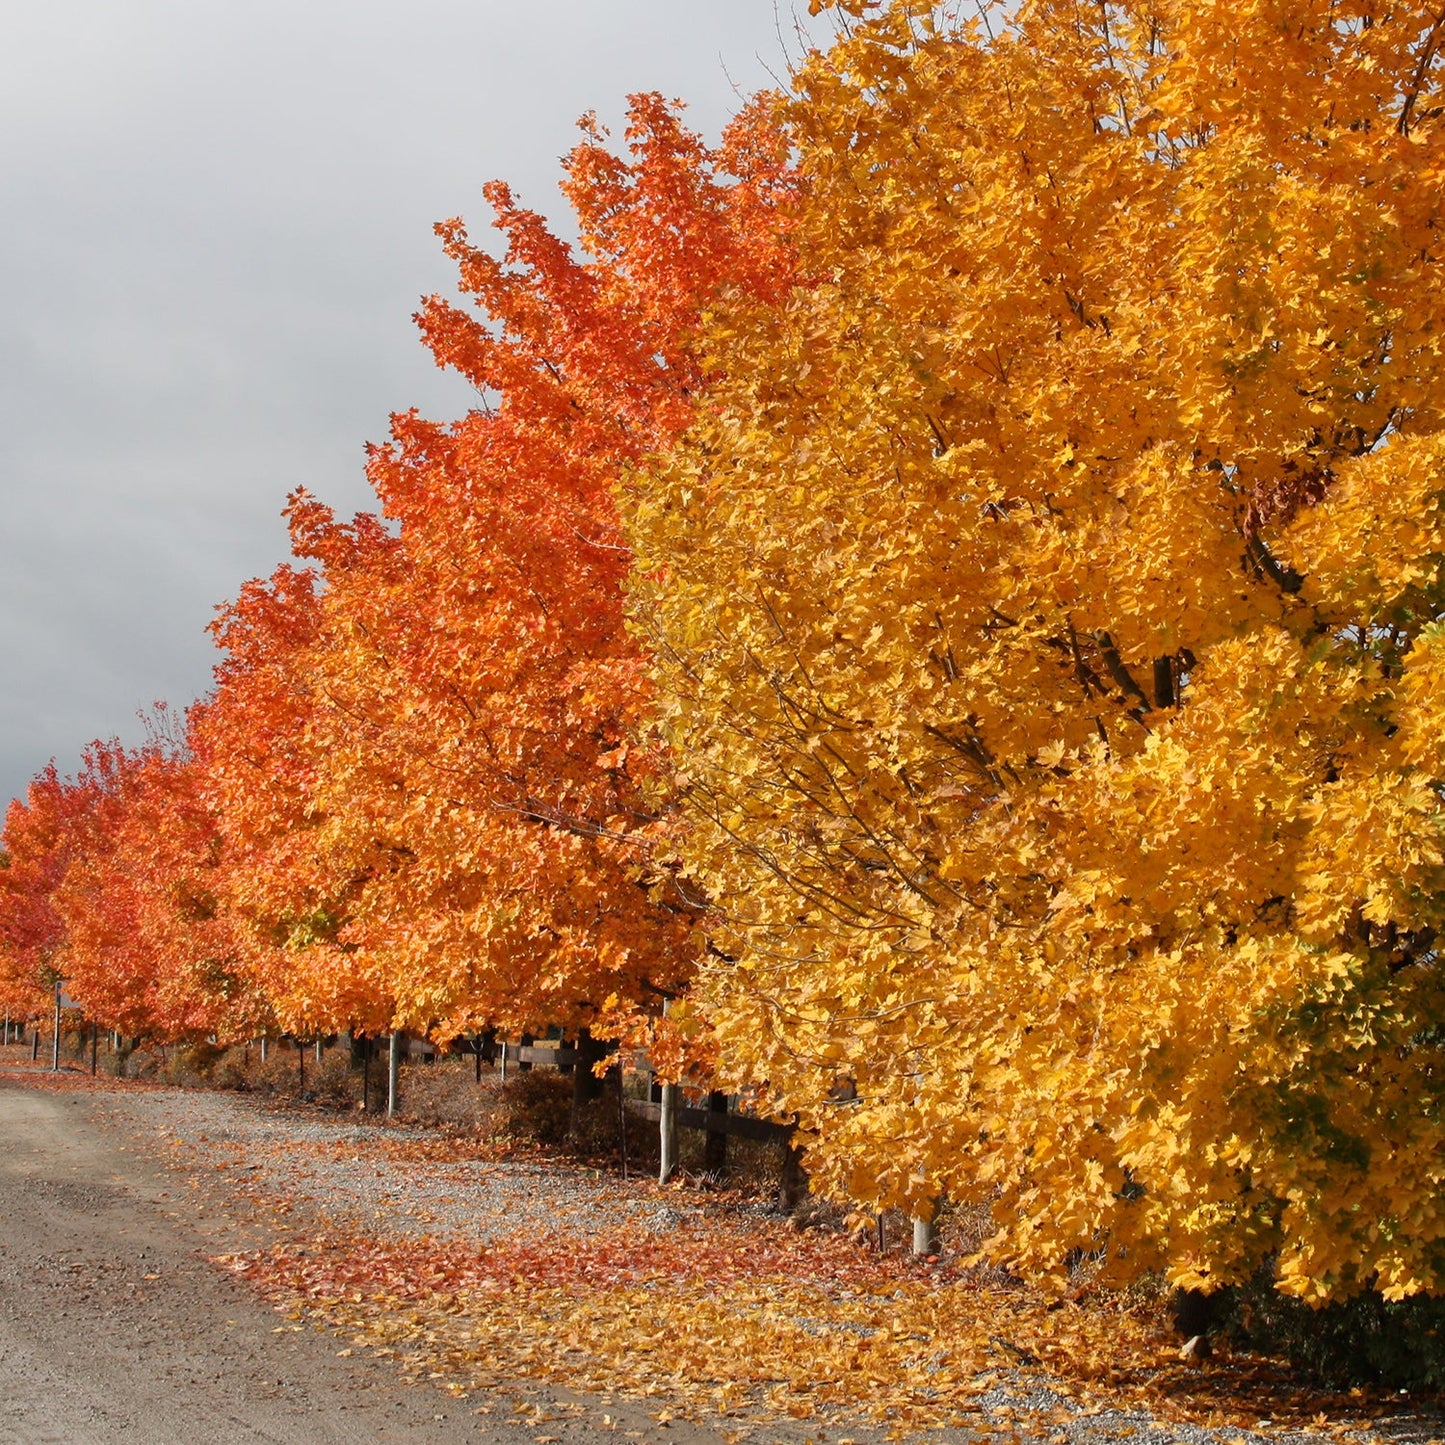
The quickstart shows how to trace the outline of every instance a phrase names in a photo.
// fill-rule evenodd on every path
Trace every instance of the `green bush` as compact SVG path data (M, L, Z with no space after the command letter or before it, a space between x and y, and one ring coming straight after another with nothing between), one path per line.
M1445 1386L1445 1298L1430 1295L1391 1303L1372 1291L1316 1310L1275 1290L1272 1277L1264 1274L1234 1293L1223 1309L1223 1326L1230 1338L1246 1347L1286 1359L1320 1383L1334 1387L1373 1384L1406 1389L1438 1389Z

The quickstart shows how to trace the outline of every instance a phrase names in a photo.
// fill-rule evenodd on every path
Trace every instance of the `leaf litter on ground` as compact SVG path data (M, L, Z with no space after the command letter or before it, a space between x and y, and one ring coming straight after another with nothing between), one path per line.
M898 1438L951 1427L981 1438L1319 1439L1388 1437L1439 1444L1445 1431L1384 1393L1327 1394L1303 1386L1275 1361L1220 1350L1204 1370L1182 1361L1154 1306L1102 1292L1062 1300L961 1263L865 1250L844 1233L798 1230L735 1191L665 1188L648 1179L623 1180L538 1151L262 1107L244 1098L115 1085L107 1090L127 1119L151 1123L150 1143L219 1202L246 1204L273 1223L273 1243L217 1256L216 1263L253 1284L295 1325L318 1325L396 1361L406 1375L462 1397L527 1378L579 1391L659 1402L680 1419L732 1422L741 1431L808 1419L831 1428L868 1423ZM89 1078L26 1075L27 1086L96 1089Z

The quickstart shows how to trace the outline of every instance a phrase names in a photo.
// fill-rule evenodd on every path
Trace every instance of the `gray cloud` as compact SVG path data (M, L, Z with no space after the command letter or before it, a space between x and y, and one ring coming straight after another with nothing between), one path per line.
M53 756L68 772L90 738L140 735L135 713L160 697L182 706L206 689L214 656L204 630L215 606L286 555L280 506L299 483L345 512L371 504L360 466L365 441L385 437L388 413L415 405L431 416L457 416L472 398L464 383L436 371L409 321L421 294L451 289L451 271L429 228L456 213L484 229L483 181L508 178L525 203L561 216L554 182L582 111L620 121L625 93L653 89L688 100L692 124L714 134L745 92L766 84L798 46L792 12L767 0L560 0L531 6L471 0L54 0L11 9L0 68L0 508L0 804Z

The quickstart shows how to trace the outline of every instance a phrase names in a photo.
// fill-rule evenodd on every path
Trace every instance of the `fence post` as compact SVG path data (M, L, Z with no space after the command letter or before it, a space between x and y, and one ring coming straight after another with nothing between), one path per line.
M389 1037L388 1060L388 1085L387 1118L394 1117L397 1105L398 1080L401 1044L401 1033L394 1028Z
M707 1171L718 1174L725 1173L727 1166L727 1135L720 1130L716 1131L709 1129L705 1137L705 1151L704 1164ZM716 1090L709 1093L707 1100L707 1108L710 1113L726 1114L728 1106L728 1097L726 1093Z
M676 1083L664 1083L661 1088L660 1117L660 1155L659 1184L667 1184L677 1166L677 1114L679 1087Z
M61 985L57 979L54 988L54 1038L52 1050L52 1059L51 1072L59 1072L61 1009Z

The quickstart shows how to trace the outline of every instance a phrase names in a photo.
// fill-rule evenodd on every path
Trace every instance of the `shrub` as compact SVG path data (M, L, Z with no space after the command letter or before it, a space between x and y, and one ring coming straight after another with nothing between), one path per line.
M313 1057L308 1059L307 1090L320 1102L342 1109L352 1108L360 1104L362 1096L362 1076L359 1068L353 1068L349 1049L342 1045L325 1051L321 1064L316 1064ZM371 1102L375 1108L376 1102L374 1097ZM384 1081L382 1093L384 1103Z
M211 1066L207 1080L209 1086L222 1089L244 1091L250 1087L248 1050L244 1047L233 1045L223 1051Z
M215 1067L227 1050L203 1040L180 1043L164 1051L159 1077L166 1083L183 1086L194 1086L210 1082Z
M499 1091L498 1106L502 1131L515 1137L530 1139L542 1144L559 1145L567 1141L570 1129L573 1086L571 1078L549 1069L535 1069L514 1074Z
M1223 1308L1224 1330L1234 1341L1261 1352L1285 1358L1319 1382L1334 1387L1373 1384L1409 1389L1438 1389L1445 1385L1445 1297L1419 1296L1393 1303L1372 1291L1316 1309L1277 1292L1271 1274L1262 1272L1251 1284L1231 1293Z

